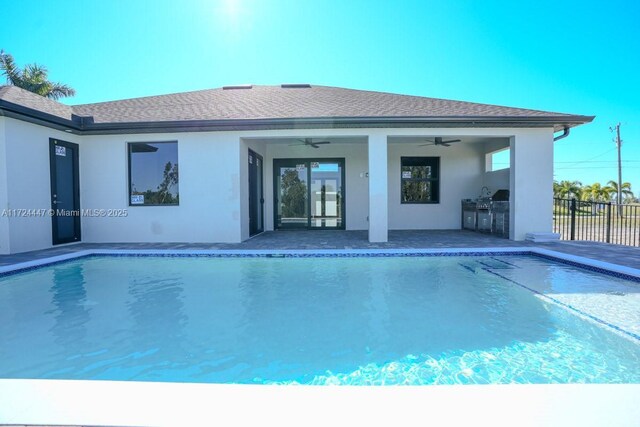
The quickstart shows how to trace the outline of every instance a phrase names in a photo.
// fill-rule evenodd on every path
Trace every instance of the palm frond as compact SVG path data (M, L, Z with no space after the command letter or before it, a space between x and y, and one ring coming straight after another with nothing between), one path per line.
M51 99L57 100L61 97L75 96L75 90L69 86L64 84L48 81L48 69L44 66L37 64L27 64L22 70L17 67L12 56L0 49L0 68L5 74L8 83L26 90Z
M75 95L76 93L74 89L67 85L59 83L51 83L51 85L46 96L49 98L56 100L63 97L70 97Z
M4 50L0 50L0 70L2 70L7 79L7 82L14 85L22 80L22 72L16 65L12 55L4 52Z

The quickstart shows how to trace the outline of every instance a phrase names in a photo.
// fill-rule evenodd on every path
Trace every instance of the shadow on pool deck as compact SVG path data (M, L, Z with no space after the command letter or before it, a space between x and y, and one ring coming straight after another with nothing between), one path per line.
M385 243L369 243L367 231L315 230L305 231L268 231L237 244L219 243L214 244L200 243L82 243L59 246L54 248L11 255L0 255L0 265L7 265L90 249L173 249L177 250L204 249L250 250L279 249L404 249L516 247L539 247L634 268L640 268L640 248L618 245L584 241L563 241L548 243L535 243L524 241L513 241L485 234L462 230L397 230L389 232L389 241Z

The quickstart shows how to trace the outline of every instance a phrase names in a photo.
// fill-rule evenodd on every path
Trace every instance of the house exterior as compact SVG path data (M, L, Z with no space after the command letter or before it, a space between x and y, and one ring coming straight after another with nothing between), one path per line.
M420 97L310 85L283 85L279 86L233 86L216 89L82 105L68 106L11 86L0 86L0 254L18 253L73 242L180 242L205 243L240 242L264 230L305 229L368 230L370 242L386 242L389 229L461 229L461 199L476 199L482 191L510 190L509 238L522 241L528 232L551 232L554 134L591 121L593 117ZM492 154L509 148L509 167L497 171L492 165Z

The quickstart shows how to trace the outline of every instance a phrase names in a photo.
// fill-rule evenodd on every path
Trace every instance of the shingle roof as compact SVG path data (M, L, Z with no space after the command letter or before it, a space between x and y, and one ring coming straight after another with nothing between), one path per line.
M254 86L249 89L214 89L73 106L75 114L94 116L94 123L113 122L191 120L298 118L356 117L471 117L483 116L500 117L563 116L564 114L533 110L457 101L323 86L313 86L304 88L283 88L279 86Z
M37 111L71 121L73 112L72 107L44 97L14 86L0 86L0 100L14 104L19 106Z
M229 89L222 88L70 106L46 99L14 87L0 87L0 101L5 101L68 120L73 120L72 114L89 118L83 122L84 130L104 128L119 129L126 124L132 126L145 124L149 129L152 124L192 122L207 123L238 121L271 121L316 119L345 120L350 122L399 119L421 121L455 120L459 123L467 122L473 125L477 121L488 120L493 123L521 121L539 121L556 126L562 123L571 126L591 121L593 117L432 98L322 86L283 87L279 86L257 86Z

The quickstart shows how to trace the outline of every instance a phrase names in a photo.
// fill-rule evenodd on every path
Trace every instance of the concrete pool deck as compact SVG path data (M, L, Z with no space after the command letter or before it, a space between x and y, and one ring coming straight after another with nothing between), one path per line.
M282 426L400 426L421 425L456 426L479 425L504 426L578 426L582 427L619 426L636 426L640 415L640 385L584 385L576 384L554 385L497 385L364 387L354 386L331 387L315 386L265 386L103 381L0 380L0 402L7 411L0 412L0 424L22 425L111 426L192 426L212 425L235 426L273 425Z
M315 230L313 231L275 231L265 232L241 243L235 244L162 243L108 243L104 244L82 243L63 245L54 248L11 255L0 255L0 266L5 266L88 250L106 249L111 250L298 250L314 250L387 249L419 249L504 248L515 247L542 248L562 253L633 268L640 268L640 248L586 241L562 241L546 243L517 242L489 235L462 230L406 230L389 232L389 241L385 243L368 243L367 231L353 231Z
M265 386L222 384L199 384L108 381L44 380L20 380L0 379L0 425L109 425L114 426L255 425L355 425L372 424L407 425L417 423L444 425L595 426L635 426L640 418L640 384L577 384L371 387ZM580 257L633 269L640 268L640 248L585 242L562 242L544 243L516 242L467 231L391 231L388 243L368 243L366 231L287 231L264 233L239 244L187 244L183 243L149 244L71 244L50 249L0 257L0 267L10 268L17 264L96 251L177 251L356 250L418 250L503 248L507 250L542 249L564 254L568 257Z

